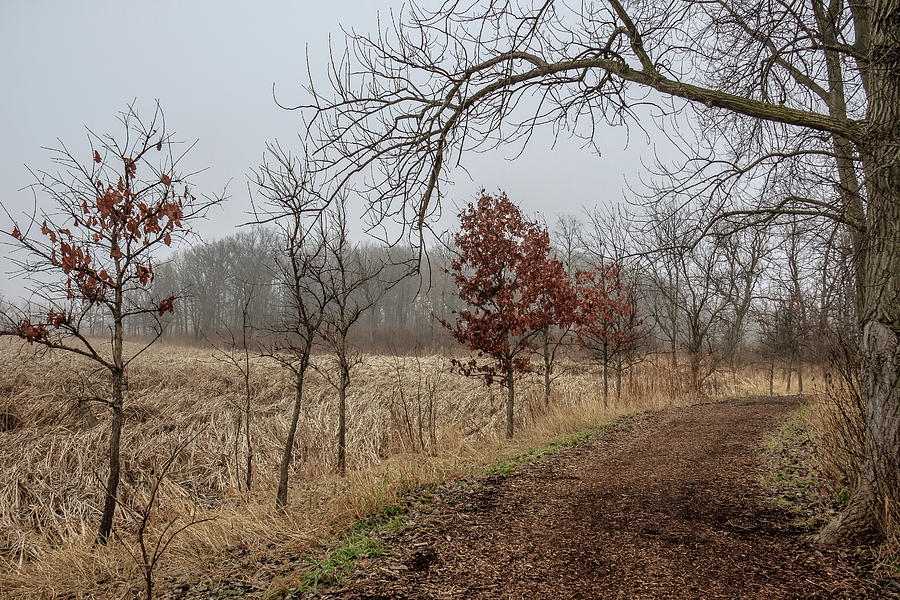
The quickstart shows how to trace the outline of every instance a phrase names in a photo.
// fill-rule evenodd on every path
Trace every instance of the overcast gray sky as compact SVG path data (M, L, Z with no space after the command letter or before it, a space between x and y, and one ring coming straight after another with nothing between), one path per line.
M49 168L49 156L42 146L58 146L57 137L73 149L85 142L85 125L97 132L116 131L116 114L135 99L141 112L150 112L157 98L165 111L168 128L181 140L199 140L187 167L208 169L197 178L195 188L218 193L228 183L229 201L200 228L204 238L221 237L245 220L249 204L246 189L247 171L259 162L266 141L277 137L286 147L294 144L300 124L298 114L277 108L272 98L273 82L283 102L301 101L307 48L313 68L326 66L328 35L340 40L342 27L370 31L376 27L376 14L400 8L400 1L329 0L325 2L153 1L149 2L2 0L0 12L0 76L4 89L0 99L0 200L14 215L32 206L32 193L21 189L33 181L25 167ZM601 131L602 158L582 148L580 142L563 139L551 150L551 131L543 131L514 163L506 160L512 151L473 156L465 163L473 179L460 173L448 195L447 207L470 200L480 188L503 189L528 213L542 212L552 221L558 213L577 213L584 207L622 199L625 179L636 179L642 157L649 160L653 150L643 135L634 135L629 142L623 129ZM11 279L6 247L0 260L0 294L18 296L22 287ZM8 218L0 215L0 227L10 229Z

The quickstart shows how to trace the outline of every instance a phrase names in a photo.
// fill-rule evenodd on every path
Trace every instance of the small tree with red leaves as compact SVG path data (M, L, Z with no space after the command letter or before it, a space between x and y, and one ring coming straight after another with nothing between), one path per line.
M453 365L463 374L483 377L488 386L497 380L507 389L506 436L512 438L515 395L515 376L531 369L528 355L536 349L534 340L552 314L540 301L546 286L551 284L554 270L550 262L551 249L548 232L537 223L525 219L516 205L503 193L493 197L483 191L480 199L460 213L460 230L454 237L457 253L449 269L458 289L459 296L470 308L456 312L457 318L454 323L441 321L451 332L455 339L477 353L476 357L463 361L453 359ZM478 361L488 356L489 362Z
M544 396L545 406L549 406L550 401L553 366L559 350L577 319L578 297L573 283L569 277L563 264L558 258L552 257L547 259L535 272L534 277L539 283L539 291L536 301L539 352L543 362Z
M48 204L29 215L5 231L22 276L31 282L32 309L22 310L4 309L0 334L15 336L46 348L79 354L99 365L105 391L81 399L103 402L110 409L109 468L97 541L103 543L109 538L115 512L120 469L120 446L127 367L163 333L162 316L175 310L175 296L155 297L151 287L154 277L154 253L188 231L191 221L220 199L198 200L175 170L185 153L174 153L176 145L167 133L161 109L157 106L150 121L142 121L132 106L119 116L124 129L120 138L87 132L91 147L84 161L64 145L51 151L57 172L35 171L34 196L46 196ZM127 321L149 317L155 325L155 335L129 353L124 346L124 332ZM109 337L95 338L88 336L87 317L100 314L109 329Z
M637 343L645 334L641 326L643 321L638 315L637 301L634 292L625 277L621 266L615 263L605 263L590 270L577 270L575 274L578 306L575 318L575 331L579 345L601 362L603 369L603 399L606 407L609 393L608 375L610 365L615 363L617 379L616 384L617 398L621 392L622 361L632 354Z

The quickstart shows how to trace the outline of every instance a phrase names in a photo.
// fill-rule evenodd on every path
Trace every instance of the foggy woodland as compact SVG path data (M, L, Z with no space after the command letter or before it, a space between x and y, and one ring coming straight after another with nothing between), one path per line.
M690 248L696 229L688 222L679 225L673 217L658 223L639 222L634 215L613 214L614 231L607 230L605 214L594 212L562 217L549 227L555 255L564 262L569 273L609 261L623 262L635 292L647 332L639 344L647 359L688 365L695 356L701 365L701 379L717 369L731 369L749 362L777 372L777 385L802 390L803 364L826 365L855 334L852 281L848 263L850 250L837 227L826 221L796 220L770 230L752 229L719 237L709 236ZM290 292L280 279L278 262L283 256L283 242L275 229L256 225L214 241L202 242L178 251L157 267L152 290L161 297L177 295L180 309L164 318L163 336L183 342L201 344L217 342L242 329L245 316L253 327L253 342L276 336L277 325L291 309ZM458 347L440 323L464 307L446 270L452 250L440 245L430 248L422 272L409 273L409 265L418 258L414 250L362 242L353 244L352 253L363 261L385 266L365 291L378 299L361 317L352 339L361 350L400 353L458 351ZM132 336L155 336L157 322L132 320L126 332ZM100 317L87 316L92 335L103 335L109 328ZM642 233L652 226L674 237L663 240L653 238L657 233ZM685 246L660 252L651 249L659 242ZM581 352L572 338L564 344L568 353Z

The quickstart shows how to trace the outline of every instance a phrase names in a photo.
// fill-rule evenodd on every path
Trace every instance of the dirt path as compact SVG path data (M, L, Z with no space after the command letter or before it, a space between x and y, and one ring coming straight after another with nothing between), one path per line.
M802 532L788 524L788 517L771 505L758 485L761 438L801 405L796 398L754 398L666 411L637 418L605 435L528 466L511 475L490 477L479 485L437 502L431 514L412 515L416 525L386 541L391 550L368 564L342 589L319 590L324 598L390 599L415 598L602 598L607 599L674 598L878 598L876 588L835 552L823 552L805 542Z

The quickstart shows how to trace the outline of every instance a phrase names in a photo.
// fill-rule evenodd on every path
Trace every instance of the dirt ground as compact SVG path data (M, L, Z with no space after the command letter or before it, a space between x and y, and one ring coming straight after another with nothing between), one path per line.
M514 474L493 476L430 504L428 510L411 513L412 527L384 539L389 551L365 564L344 586L318 590L320 597L331 599L496 598L634 599L661 598L879 598L885 596L850 555L813 546L783 511L777 509L760 486L760 449L763 436L802 404L797 398L748 398L640 416L592 440L521 468Z

